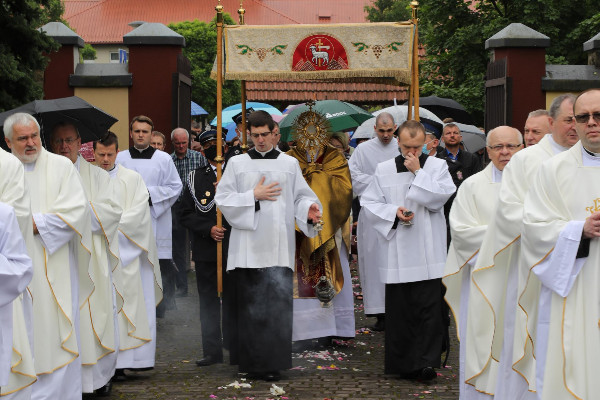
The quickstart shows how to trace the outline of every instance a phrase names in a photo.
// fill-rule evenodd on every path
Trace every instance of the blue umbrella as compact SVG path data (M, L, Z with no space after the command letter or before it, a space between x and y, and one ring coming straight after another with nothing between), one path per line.
M208 112L205 110L199 105L193 101L191 101L191 114L192 116L203 115L208 115Z
M239 103L228 107L223 110L222 115L222 123L224 126L229 123L233 122L232 117L240 113L241 111L241 103ZM255 102L246 102L246 108L252 108L256 111L263 110L270 114L281 115L283 114L276 108L270 105L265 103ZM216 126L217 122L217 118L215 117L210 124Z

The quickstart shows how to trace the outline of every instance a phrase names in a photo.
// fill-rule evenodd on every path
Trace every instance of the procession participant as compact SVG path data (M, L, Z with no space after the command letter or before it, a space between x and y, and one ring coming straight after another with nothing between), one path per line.
M535 396L535 359L533 355L537 317L537 298L529 314L525 313L520 298L528 279L529 268L519 265L523 209L525 197L536 177L538 169L543 162L573 145L574 124L572 107L573 95L561 95L554 100L550 108L550 114L554 115L551 132L536 144L516 154L504 171L496 210L484 237L472 275L472 282L467 315L478 315L477 319L467 320L467 335L471 338L467 341L465 374L467 382L479 391L495 395L499 398L521 399Z
M94 142L94 152L97 164L108 172L114 183L116 200L122 208L118 229L119 252L120 258L120 272L118 276L122 290L123 305L117 316L119 331L119 349L116 368L116 381L126 378L123 369L128 368L136 369L153 367L155 362L156 340L156 313L155 308L162 298L161 278L155 240L152 230L152 225L148 200L148 191L140 174L115 163L118 151L118 139L114 133L108 132L101 140Z
M156 149L159 150L164 151L165 149L165 138L164 134L158 131L152 131L152 133L150 145Z
M240 372L248 372L252 376L268 380L280 380L280 370L291 368L291 358L293 275L295 244L295 223L308 236L314 237L317 233L313 224L319 222L321 216L319 200L303 178L297 160L274 149L269 139L275 123L267 112L256 111L248 117L250 135L255 147L246 154L231 158L218 186L215 201L232 228L228 255L227 270L234 271L237 299L237 332L231 332L239 337L233 341L231 352L236 353Z
M543 137L551 131L550 127L552 120L548 111L541 109L530 112L525 123L523 134L525 145L527 147L537 144Z
M30 254L34 267L34 275L30 288L33 299L34 351L35 366L38 379L32 388L32 399L80 399L82 386L81 373L81 359L79 355L79 309L95 289L89 275L89 251L91 247L89 206L78 174L69 160L48 152L41 146L39 124L30 114L16 113L6 119L4 125L5 139L12 152L24 164L26 185L30 195L35 239ZM85 251L78 251L82 247Z
M574 117L580 142L561 154L542 164L525 201L522 240L523 262L541 282L542 287L539 297L539 314L535 353L537 361L538 393L538 398L543 400L564 399L594 399L600 392L600 384L595 368L600 352L600 337L597 318L600 314L600 299L598 287L600 280L600 248L598 238L600 234L600 214L598 205L600 201L600 156L600 89L591 89L580 94L574 102Z
M193 233L192 252L192 258L195 262L196 280L199 297L202 338L203 357L195 362L197 366L206 366L223 362L223 348L229 348L230 316L231 291L228 291L230 276L225 274L227 262L227 253L229 238L229 227L225 220L222 227L217 227L217 212L214 200L215 185L216 181L217 132L211 129L203 132L198 138L204 155L207 159L210 165L200 167L190 173L183 191L180 220L181 224L187 227ZM217 242L223 242L223 261L221 266L224 280L222 297L219 298L217 283ZM221 312L221 298L223 299L223 312ZM223 320L223 328L220 327Z
M468 341L466 332L471 270L477 259L477 255L485 232L488 228L488 223L493 216L504 168L516 152L522 149L523 138L519 131L513 128L502 126L490 131L487 136L487 150L491 163L482 171L466 179L457 192L450 214L450 223L452 239L449 249L442 283L447 287L445 298L452 311L456 321L457 335L460 341L459 369L459 378L460 398L466 400L490 397L488 395L475 391L472 386L465 384L466 342Z
M108 395L111 391L110 381L115 371L119 338L117 328L116 315L122 304L122 297L116 295L113 279L118 263L117 229L122 209L114 199L113 185L107 172L83 159L79 154L81 146L81 138L76 127L69 122L59 122L53 127L50 142L52 151L69 159L79 173L86 197L89 201L92 241L90 264L90 273L95 286L94 292L88 298L81 309L80 321L81 341L80 353L82 362L82 381L84 394L95 392L101 395Z
M181 204L183 189L177 200L171 210L172 216L173 260L178 269L175 280L177 289L176 293L177 297L183 297L187 296L188 290L187 273L190 268L190 251L191 237L187 228L180 223ZM175 151L170 155L184 187L185 187L189 173L199 167L207 166L207 161L203 155L197 151L189 149L190 135L184 128L175 128L171 134L171 141Z
M310 110L299 115L294 126L294 139L297 145L287 153L298 161L304 178L320 200L323 207L323 229L313 239L296 230L296 252L294 276L293 325L292 340L297 341L319 338L326 343L334 336L343 337L355 337L354 305L347 246L341 242L341 229L347 222L351 211L352 189L350 174L345 157L335 147L328 145L330 137L328 131L329 125L323 115ZM330 294L334 295L333 299L321 299L319 294L326 286L330 288ZM323 278L327 283L320 283Z
M26 288L32 279L33 267L26 248L22 248L21 241L26 238L25 245L33 245L33 231L29 196L25 186L23 165L15 156L0 149L0 170L2 174L0 181L0 200L3 212L0 221L4 221L2 232L4 238L0 240L4 245L0 252L5 260L5 267L0 269L2 291L0 289L0 395L7 399L31 399L31 386L36 380L33 358L33 336L31 314L31 296ZM4 213L5 207L9 211Z
M148 190L150 209L157 249L162 279L164 301L157 306L157 317L164 317L166 310L175 308L175 269L172 259L172 225L171 208L179 196L182 189L182 183L170 156L150 146L153 123L151 119L145 116L135 116L130 123L130 136L135 144L127 150L118 152L116 163L137 172L141 175ZM152 282L154 277L150 275L150 270L142 269L143 282Z
M243 120L242 111L231 118L236 124L235 132L238 139L238 143L229 147L225 155L225 160L228 160L232 157L238 155L243 154L242 146L243 132L242 133L243 125ZM246 120L251 113L255 111L251 107L246 109ZM250 148L252 144L252 141L247 141L247 144ZM223 134L227 134L227 130L223 128ZM247 133L249 128L247 123Z
M439 368L443 336L441 283L446 257L446 247L438 245L447 242L443 206L456 189L446 163L441 159L429 157L421 152L425 139L425 128L418 121L408 120L399 127L400 155L377 166L371 183L361 197L362 213L375 221L373 227L377 233L378 251L387 255L387 263L379 265L380 278L385 284L385 305L386 317L385 340L385 374L398 374L402 377L429 380L437 377L434 368Z
M380 266L387 263L385 255L378 252L378 243L373 226L373 222L368 220L365 215L359 212L357 229L358 261L360 280L364 302L364 311L367 316L377 316L377 321L373 329L377 331L385 330L385 285L381 279L379 273ZM373 175L378 164L394 158L399 154L398 143L394 135L397 127L391 114L384 112L377 115L374 129L377 136L357 146L348 163L351 175L354 194L361 197L373 179Z

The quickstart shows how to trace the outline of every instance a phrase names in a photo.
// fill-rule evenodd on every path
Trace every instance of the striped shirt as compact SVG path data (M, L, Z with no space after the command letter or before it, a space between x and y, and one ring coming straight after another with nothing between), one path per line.
M198 167L202 167L208 164L206 158L199 152L189 149L188 149L185 156L181 159L173 152L171 155L174 163L184 187L187 185L188 175L189 177L190 172L198 168ZM180 198L183 193L183 189L180 196Z

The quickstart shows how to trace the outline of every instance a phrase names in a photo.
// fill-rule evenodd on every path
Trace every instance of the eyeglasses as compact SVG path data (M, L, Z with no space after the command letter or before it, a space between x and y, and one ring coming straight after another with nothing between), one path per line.
M251 133L250 136L255 139L256 139L260 136L263 136L261 137L265 138L273 132L270 131L266 131L268 132L255 133Z
M490 146L486 146L491 150L496 151L500 151L505 148L510 151L513 151L517 149L523 145L521 144L505 144L507 145L497 144L499 145Z
M68 138L64 139L54 139L53 142L56 145L62 145L63 143L68 145L69 146L76 142L79 138Z
M586 123L588 122L590 117L592 117L593 118L595 122L600 124L600 112L596 112L592 113L575 115L574 117L576 122L581 124Z

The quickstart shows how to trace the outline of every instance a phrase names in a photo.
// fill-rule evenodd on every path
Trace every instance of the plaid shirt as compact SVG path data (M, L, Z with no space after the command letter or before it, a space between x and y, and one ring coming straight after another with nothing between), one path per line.
M171 155L172 158L181 180L185 188L187 184L187 180L190 172L200 167L207 165L208 163L205 157L199 152L189 149L188 149L183 159L179 159L174 152ZM180 198L184 191L182 190L180 194Z

